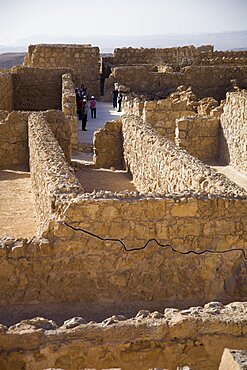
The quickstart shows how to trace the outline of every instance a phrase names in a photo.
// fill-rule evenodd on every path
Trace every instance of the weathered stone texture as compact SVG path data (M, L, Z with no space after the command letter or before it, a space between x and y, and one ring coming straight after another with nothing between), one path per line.
M64 69L50 69L19 67L13 69L12 77L13 75L13 87L14 91L13 96L13 110L36 111L44 111L50 109L61 109L62 101L62 75L67 71Z
M181 311L170 308L166 309L162 312L143 310L139 311L135 317L128 319L121 315L114 315L99 323L88 323L77 317L78 325L67 330L65 322L60 328L54 321L38 317L22 321L8 328L2 325L0 333L0 348L1 352L0 367L4 370L20 369L25 366L25 370L55 368L70 370L89 369L99 369L144 370L158 368L173 370L173 369L218 370L222 353L225 347L232 346L243 350L247 347L246 326L246 303L234 303L224 306L218 302L212 302L202 307L194 307ZM239 370L246 367L238 367ZM225 370L231 367L224 367ZM187 367L183 368L186 363Z
M169 48L131 48L133 47L125 48L120 48L114 49L113 62L116 65L124 65L147 64L157 64L161 65L165 63L179 65L185 65L192 64L203 51L203 55L211 56L213 51L213 46L209 45L205 45L197 48L193 46L189 46Z
M187 90L181 87L181 89L179 89L175 92L169 95L167 99L158 100L157 102L153 101L147 101L144 103L143 116L144 121L150 125L150 126L155 128L160 135L164 136L172 141L175 141L176 119L185 116L192 116L196 115L196 113L193 104L195 97L190 89Z
M225 348L222 357L220 365L219 370L247 370L247 350L244 351L236 350Z
M69 73L62 75L62 110L68 123L69 123L71 134L71 146L75 148L76 148L78 144L77 131L77 127L78 123L77 114L76 102L75 91L75 87L70 73Z
M0 121L0 166L4 167L13 165L22 164L28 164L28 151L27 130L28 112L17 112L13 111L6 116L6 112L2 112L2 118Z
M219 118L216 118L208 116L204 117L198 116L196 117L184 117L176 120L176 144L180 147L184 149L191 155L203 161L214 161L218 159L219 151L220 127L220 123Z
M124 157L128 167L133 176L133 180L136 187L139 191L146 193L163 194L183 191L188 190L197 192L223 195L236 194L246 194L241 188L221 175L215 172L198 160L190 155L185 151L177 147L168 140L160 135L148 125L136 116L123 116Z
M241 92L228 93L227 96L226 103L224 107L224 111L221 117L221 125L222 129L221 142L221 158L224 162L229 164L238 169L241 173L247 174L247 91L239 91Z
M237 67L233 66L190 66L182 68L180 72L162 73L158 72L154 72L142 65L133 66L121 66L113 68L113 70L108 80L106 80L105 87L106 92L113 89L114 83L122 84L128 87L130 91L139 94L147 93L152 94L157 93L165 95L170 92L176 90L178 86L183 85L187 87L191 86L192 89L198 98L203 98L206 96L211 96L218 100L224 99L226 93L229 89L231 80L236 79L237 83L240 88L247 88L247 65Z
M3 73L5 74L0 73L0 110L4 110L9 111L9 112L13 110L13 94L12 75L9 73Z
M113 167L116 169L122 169L124 165L123 152L123 145L122 126L121 119L117 121L106 122L103 128L99 130L94 133L93 148L94 153L93 157L94 163L97 167L105 168L109 168Z
M73 194L82 188L78 181L73 175L65 159L65 156L58 142L55 138L51 128L44 113L33 113L29 119L29 139L30 161L30 169L32 182L36 199L37 211L39 218L39 234L45 229L46 231L49 223L55 210L58 206L57 201L57 197L64 195L67 193ZM66 139L66 125L61 125L62 133ZM53 122L56 129L57 128L57 124ZM61 138L61 131L59 131L59 135Z
M99 96L99 89L100 85L99 80L99 73L100 61L99 48L88 45L73 45L65 44L57 45L42 44L38 45L33 45L29 46L28 55L24 62L24 65L30 67L49 68L68 68L73 70L75 84L79 86L82 84L88 88L89 95Z

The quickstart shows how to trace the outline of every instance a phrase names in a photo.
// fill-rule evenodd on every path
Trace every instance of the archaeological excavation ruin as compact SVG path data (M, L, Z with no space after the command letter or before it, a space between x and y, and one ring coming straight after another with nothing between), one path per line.
M0 208L1 212L0 285L0 370L81 369L118 369L125 370L178 369L207 370L246 369L247 331L247 91L247 51L231 52L214 51L213 46L192 46L164 49L127 48L115 49L112 56L101 57L99 48L88 45L55 45L42 44L30 46L23 65L0 71ZM75 88L82 84L103 104L110 102L113 89L117 86L124 96L123 113L117 119L109 120L94 133L93 144L84 143L77 115ZM80 160L86 152L93 157L91 162Z

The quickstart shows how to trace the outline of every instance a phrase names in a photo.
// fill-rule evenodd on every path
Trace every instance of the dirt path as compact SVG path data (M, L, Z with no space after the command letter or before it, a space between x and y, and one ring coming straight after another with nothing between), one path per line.
M211 165L210 167L214 169L218 172L223 174L230 180L234 182L239 186L246 190L247 192L247 176L246 176L242 174L233 167L228 165L227 166L217 165Z
M84 167L86 168L76 168L75 176L76 175L86 192L90 193L94 191L98 191L102 190L114 192L133 191L137 191L134 185L131 181L132 179L130 174L124 171L116 170L114 171L106 169L98 169L90 168Z
M0 237L9 236L16 238L22 237L23 238L30 238L36 235L36 220L34 199L33 197L31 185L30 175L26 168L19 167L12 169L0 169Z

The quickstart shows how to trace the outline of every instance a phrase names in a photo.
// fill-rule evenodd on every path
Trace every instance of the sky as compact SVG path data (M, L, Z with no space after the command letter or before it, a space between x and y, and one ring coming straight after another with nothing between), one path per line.
M36 35L58 36L62 37L67 35L81 37L83 42L83 36L135 36L174 33L200 33L247 30L247 0L120 0L4 0L0 0L0 45L11 45L23 38Z

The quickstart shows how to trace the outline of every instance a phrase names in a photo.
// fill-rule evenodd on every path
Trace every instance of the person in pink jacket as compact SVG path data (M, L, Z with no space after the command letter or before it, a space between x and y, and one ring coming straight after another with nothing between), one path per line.
M97 104L96 100L94 96L91 96L90 102L91 118L96 118L96 104Z

